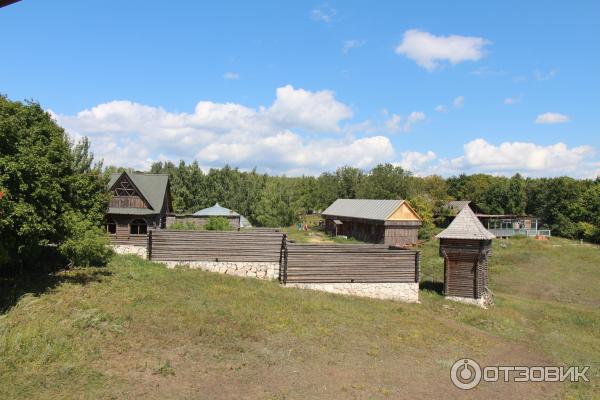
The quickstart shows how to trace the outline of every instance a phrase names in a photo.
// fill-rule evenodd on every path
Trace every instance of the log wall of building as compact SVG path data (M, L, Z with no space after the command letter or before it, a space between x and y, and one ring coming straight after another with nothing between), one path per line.
M488 284L488 257L491 253L491 241L466 240L462 239L442 239L440 243L440 255L444 257L444 291L446 296L474 298L479 298L484 294Z

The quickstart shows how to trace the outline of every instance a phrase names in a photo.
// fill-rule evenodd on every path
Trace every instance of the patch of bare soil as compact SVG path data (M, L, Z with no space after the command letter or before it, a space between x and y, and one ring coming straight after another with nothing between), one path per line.
M455 360L447 354L410 348L405 351L386 351L384 347L357 345L353 348L350 338L339 338L345 351L336 351L313 344L278 337L267 342L256 342L235 351L217 351L206 343L167 345L156 343L140 344L125 352L106 352L98 366L103 372L114 377L115 386L107 389L107 397L123 399L135 398L154 399L300 399L334 398L339 399L455 398L476 399L531 399L557 397L561 387L557 384L529 383L482 383L475 389L466 391L453 387L450 378L450 367ZM481 365L546 365L546 360L526 348L490 337L489 345L472 355Z

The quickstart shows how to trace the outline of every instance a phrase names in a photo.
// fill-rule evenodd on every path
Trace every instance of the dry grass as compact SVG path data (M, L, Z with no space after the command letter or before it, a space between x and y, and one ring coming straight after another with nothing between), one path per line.
M579 398L599 397L598 374L600 355L600 295L597 289L600 279L600 250L592 247L580 247L559 239L544 244L530 240L512 240L505 249L496 245L491 270L492 288L496 294L497 306L488 311L444 301L437 291L441 280L441 264L435 243L424 245L422 304L405 304L347 297L280 287L277 283L230 277L198 271L172 270L132 257L117 257L108 268L61 272L52 278L53 287L41 295L25 295L0 318L0 398L276 398L362 398L443 397ZM576 385L480 385L476 391L460 392L449 384L449 367L456 359L469 355L483 362L528 364L553 363L593 365L592 383ZM534 278L540 285L526 283Z

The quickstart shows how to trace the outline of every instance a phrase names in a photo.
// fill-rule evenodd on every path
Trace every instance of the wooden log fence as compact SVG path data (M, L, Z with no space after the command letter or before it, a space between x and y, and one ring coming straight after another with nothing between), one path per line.
M206 261L229 262L263 262L280 263L282 255L282 242L284 234L275 232L213 231L158 230L154 230L149 233L148 252L149 258L154 261Z
M383 245L339 245L303 244L288 243L285 250L286 258L281 279L283 283L410 283L418 282L420 266L420 252L412 250L393 249Z
M230 231L226 232L170 230L153 230L148 233L147 244L148 259L155 261L177 261L182 262L205 261L228 262L266 262L279 264L279 275L281 283L413 283L419 281L420 267L420 251L396 249L384 245L362 244L343 245L337 244L298 244L288 242L285 234L271 231Z

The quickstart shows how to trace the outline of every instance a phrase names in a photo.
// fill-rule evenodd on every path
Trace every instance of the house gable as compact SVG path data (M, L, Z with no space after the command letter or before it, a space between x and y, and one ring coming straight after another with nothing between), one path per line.
M110 203L110 208L128 208L151 209L152 208L139 189L133 182L124 171L111 187L110 191L113 196Z
M390 221L421 221L421 219L417 213L405 202L404 202L385 220Z

